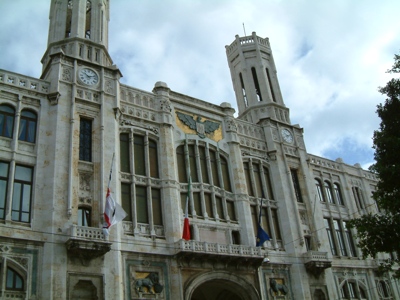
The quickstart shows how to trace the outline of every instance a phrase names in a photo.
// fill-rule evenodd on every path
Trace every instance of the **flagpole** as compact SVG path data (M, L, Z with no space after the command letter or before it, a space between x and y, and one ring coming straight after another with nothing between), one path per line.
M107 189L108 192L110 185L112 176L113 164L114 164L115 152L113 154L112 161L110 169L109 178Z

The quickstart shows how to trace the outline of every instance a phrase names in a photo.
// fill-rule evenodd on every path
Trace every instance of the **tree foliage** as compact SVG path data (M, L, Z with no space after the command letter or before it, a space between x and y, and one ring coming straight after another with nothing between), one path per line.
M364 258L368 256L375 257L379 252L390 253L396 253L397 257L388 261L380 266L380 271L386 271L393 270L394 265L400 262L400 78L393 78L383 87L379 88L380 92L387 96L385 103L377 105L377 114L381 119L380 128L374 132L373 139L373 147L375 150L375 159L376 163L371 166L370 170L378 175L379 179L376 190L373 196L380 210L378 214L372 214L364 215L359 218L350 221L349 225L356 228L359 241L358 245L362 251ZM387 73L400 74L400 55L394 55L395 64ZM400 278L400 269L397 265L395 268L395 277Z

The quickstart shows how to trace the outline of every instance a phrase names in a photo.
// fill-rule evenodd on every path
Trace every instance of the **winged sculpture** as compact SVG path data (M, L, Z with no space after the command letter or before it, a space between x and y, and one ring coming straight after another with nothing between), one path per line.
M219 128L220 124L212 121L207 120L203 122L201 117L200 116L196 116L194 117L177 111L177 115L180 121L181 121L191 129L196 131L199 137L202 138L206 138L205 134L213 133L213 132Z

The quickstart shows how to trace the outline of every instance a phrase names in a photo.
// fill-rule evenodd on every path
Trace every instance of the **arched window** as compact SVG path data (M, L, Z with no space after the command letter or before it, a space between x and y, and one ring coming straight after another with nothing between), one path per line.
M13 290L20 291L24 290L24 282L23 277L18 274L15 270L9 267L7 267L6 284L6 289L9 290Z
M328 201L328 202L333 204L334 202L334 200L332 190L331 184L327 181L324 181L324 185L326 194Z
M21 113L19 131L19 140L25 141L33 143L35 142L36 132L37 117L36 113L33 112L28 110L23 110Z
M323 192L321 183L319 179L315 178L316 190L318 197L321 202L325 202L324 192L323 194Z
M8 105L0 105L0 136L11 138L13 137L13 127L14 125L15 109Z
M340 186L338 183L334 183L334 190L336 198L337 203L340 205L344 205L344 204L341 191Z

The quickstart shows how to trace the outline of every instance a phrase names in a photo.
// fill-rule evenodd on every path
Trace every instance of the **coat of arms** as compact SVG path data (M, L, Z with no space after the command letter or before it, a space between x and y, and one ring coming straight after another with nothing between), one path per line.
M202 122L202 118L199 116L194 116L188 115L177 111L177 115L180 121L186 125L191 129L196 131L196 132L200 138L204 138L207 136L204 134L208 134L212 133L219 128L220 124L212 121L207 120Z

